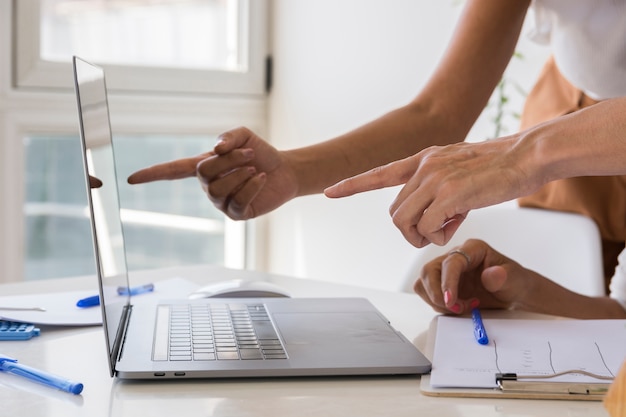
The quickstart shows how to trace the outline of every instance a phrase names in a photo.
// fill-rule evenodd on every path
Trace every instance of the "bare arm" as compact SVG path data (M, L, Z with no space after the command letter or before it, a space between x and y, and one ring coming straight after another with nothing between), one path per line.
M460 220L449 223L449 219L462 220L470 210L499 203L530 194L548 182L559 179L580 176L609 175L626 175L626 96L605 101L574 113L560 117L507 137L476 143L465 143L429 148L415 155L345 180L326 190L327 196L340 197L359 192L406 183L389 209L393 220L408 241L419 248L431 243L445 244L460 225Z
M532 290L524 299L520 299L514 304L513 308L521 310L566 317L585 319L597 319L606 318L622 319L626 318L626 312L617 301L607 296L595 297L585 296L571 291L540 275L533 271L529 271L530 275L529 280Z
M407 105L394 110L367 124L343 135L311 146L281 152L246 128L238 128L224 133L213 150L203 155L173 161L140 170L129 177L129 182L134 184L158 180L183 178L197 176L209 198L218 208L234 219L247 219L267 213L294 197L316 193L344 178L413 154L427 147L462 141L486 104L512 56L531 0L468 0L448 48L436 70L421 92Z
M520 169L539 186L554 180L582 176L611 175L626 175L626 96L604 101L590 107L545 123L525 131L513 151L515 158L520 161Z
M427 147L463 141L469 130L481 113L510 60L515 48L530 1L470 0L466 5L447 50L432 77L413 101L355 130L334 139L307 147L289 151L285 154L292 161L300 186L298 195L302 195L321 192L324 188L344 178L413 154Z

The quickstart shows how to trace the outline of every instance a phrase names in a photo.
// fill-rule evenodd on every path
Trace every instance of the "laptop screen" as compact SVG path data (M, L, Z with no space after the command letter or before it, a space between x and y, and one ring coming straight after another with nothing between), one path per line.
M113 365L116 352L116 340L119 336L124 315L130 302L130 297L118 295L118 287L126 288L129 286L120 209L114 154L110 124L106 86L103 70L76 57L73 61L76 93L79 114L81 142L83 150L89 208L91 219L96 265L100 290L101 303L109 356ZM90 186L90 177L97 178L103 184L98 187Z

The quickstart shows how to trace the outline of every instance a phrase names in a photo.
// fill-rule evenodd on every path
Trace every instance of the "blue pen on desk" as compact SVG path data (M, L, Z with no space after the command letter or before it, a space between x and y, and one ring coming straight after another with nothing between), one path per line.
M83 389L83 384L78 382L71 381L56 375L45 372L19 363L17 360L0 354L0 371L2 371L26 378L32 381L36 382L70 393L77 395L81 393Z
M121 286L117 288L118 295L129 295L133 296L154 291L154 284L146 284L136 287L129 288ZM99 295L94 295L80 300L76 303L77 307L86 308L100 305L100 299Z
M92 296L85 298L81 299L76 303L77 307L86 308L90 307L97 306L100 304L100 300L99 295L94 295L96 296Z
M474 330L474 334L476 339L479 344L484 345L488 345L489 341L482 319L479 309L474 308L472 311L472 318Z

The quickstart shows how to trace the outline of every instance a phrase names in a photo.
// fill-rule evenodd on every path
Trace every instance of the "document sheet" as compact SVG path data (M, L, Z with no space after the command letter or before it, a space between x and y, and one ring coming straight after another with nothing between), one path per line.
M480 345L475 338L471 318L441 316L438 320L430 381L432 387L449 388L497 388L495 374L500 373L516 373L520 375L550 375L569 370L584 370L598 375L615 377L626 357L626 320L585 320L483 319L489 341L488 345ZM541 381L580 383L604 383L608 382L580 374L568 374Z
M94 281L94 290L70 291L8 296L0 296L0 319L43 325L74 326L93 326L102 324L101 307L80 308L76 305L78 300L99 294ZM148 302L156 303L160 298L186 298L190 293L198 288L197 284L182 278L175 277L157 282L153 292L133 297L133 304ZM115 292L115 287L111 290Z

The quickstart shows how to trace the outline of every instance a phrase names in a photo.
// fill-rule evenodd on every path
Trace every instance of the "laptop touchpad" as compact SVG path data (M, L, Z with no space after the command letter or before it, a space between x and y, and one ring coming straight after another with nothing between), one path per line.
M296 345L352 343L402 343L402 340L378 314L371 312L361 312L355 313L345 312L313 313L296 313L292 312L287 314L279 313L273 314L273 318L284 341L288 345Z

